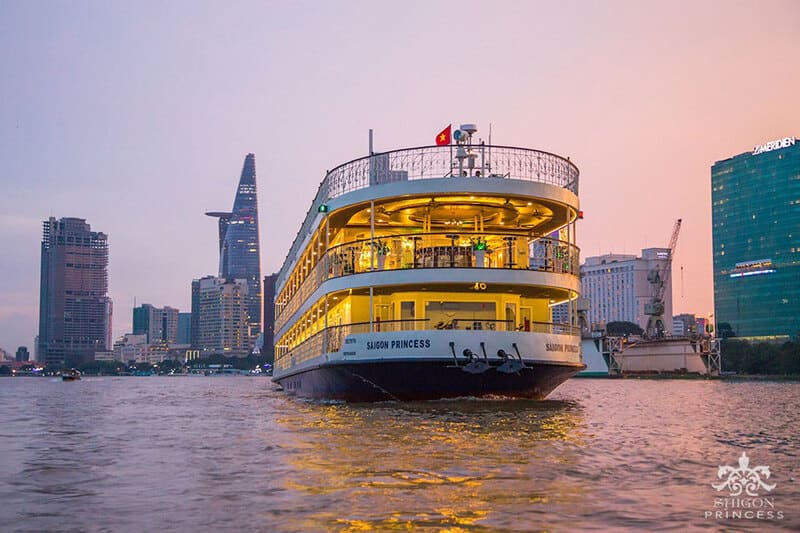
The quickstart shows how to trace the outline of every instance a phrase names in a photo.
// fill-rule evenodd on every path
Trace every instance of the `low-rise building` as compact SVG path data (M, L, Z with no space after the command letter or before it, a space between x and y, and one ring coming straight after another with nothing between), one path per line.
M114 359L126 363L133 361L137 363L142 362L146 363L149 362L149 347L146 334L126 334L114 343Z
M109 362L118 361L115 357L115 351L99 351L94 353L94 361L102 361Z
M27 347L23 346L19 346L16 352L16 362L26 362L30 360L30 355Z

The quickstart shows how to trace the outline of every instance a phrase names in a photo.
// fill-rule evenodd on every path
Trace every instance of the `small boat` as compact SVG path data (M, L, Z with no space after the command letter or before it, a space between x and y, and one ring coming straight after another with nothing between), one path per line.
M75 381L81 379L81 375L80 371L73 369L63 372L62 375L62 381Z

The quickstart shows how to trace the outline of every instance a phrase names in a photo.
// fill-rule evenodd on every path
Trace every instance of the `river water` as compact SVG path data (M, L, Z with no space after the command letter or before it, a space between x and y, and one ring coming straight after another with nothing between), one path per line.
M389 530L437 531L728 530L800 530L800 466L798 436L800 384L679 380L571 380L555 391L547 401L465 400L416 403L345 404L306 401L287 397L266 378L230 377L85 378L71 384L48 378L0 378L0 530L5 531L350 531ZM714 490L720 465L736 466L743 451L750 457L749 467L769 466L771 491L758 487L759 498L731 498L729 489ZM761 519L748 507L751 517L712 515L722 500L760 506Z

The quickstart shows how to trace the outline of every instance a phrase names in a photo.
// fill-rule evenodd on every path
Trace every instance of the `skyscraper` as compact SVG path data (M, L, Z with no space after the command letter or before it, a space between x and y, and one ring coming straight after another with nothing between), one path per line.
M133 309L133 334L138 335L142 334L146 335L147 343L167 342L165 343L173 344L177 342L178 332L178 320L179 310L167 306L163 308L158 308L148 304L144 304Z
M50 217L43 225L43 236L41 246L40 316L39 322L38 353L41 361L49 365L60 365L73 366L94 359L94 352L107 350L111 344L112 301L108 296L108 252L107 237L104 233L94 232L84 219Z
M274 361L274 328L275 308L274 304L275 294L275 290L278 274L274 273L264 278L264 299L263 330L263 340L262 355L266 356Z
M248 331L251 347L262 329L262 302L260 254L255 161L255 155L251 153L246 156L231 212L210 212L206 214L219 219L219 249L220 253L219 270L219 277L230 280L243 279L247 281L247 293Z
M191 344L191 337L192 339L191 330L192 316L190 312L188 313L178 313L178 323L177 344Z
M715 163L711 169L712 221L715 317L718 336L734 335L759 340L785 340L792 337L800 337L800 144L793 136L759 145L752 150Z

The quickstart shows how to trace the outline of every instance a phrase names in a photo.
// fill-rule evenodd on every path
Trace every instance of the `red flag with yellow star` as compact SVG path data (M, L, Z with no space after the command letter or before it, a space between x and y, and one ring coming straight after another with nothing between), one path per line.
M447 145L451 144L451 125L449 125L437 135L435 139L436 145Z

